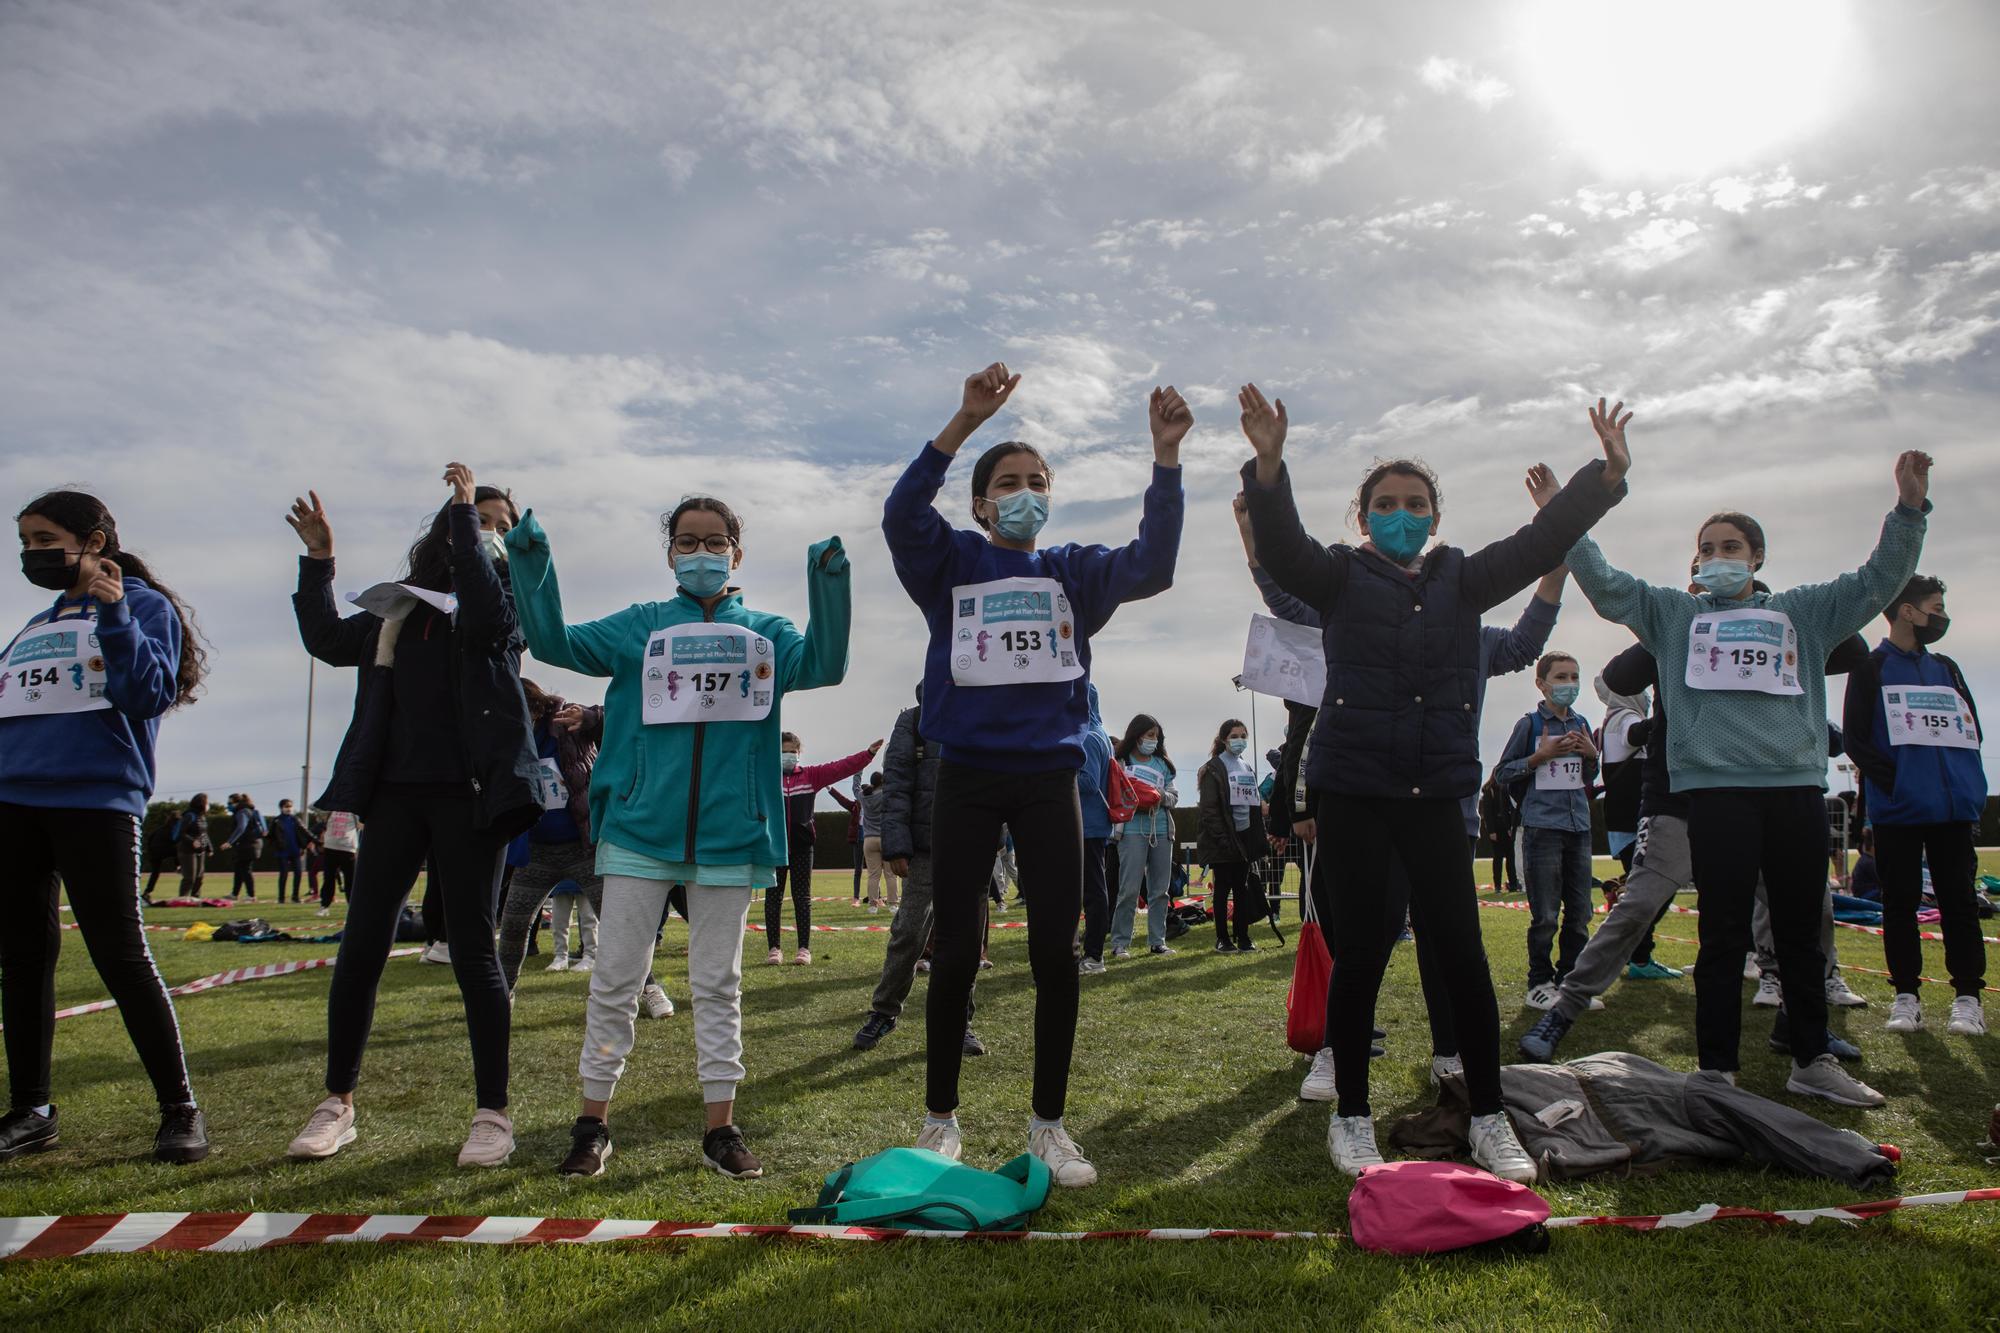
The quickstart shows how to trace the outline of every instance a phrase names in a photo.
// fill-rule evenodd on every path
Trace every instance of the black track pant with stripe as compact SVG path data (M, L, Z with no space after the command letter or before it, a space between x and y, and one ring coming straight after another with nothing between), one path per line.
M140 828L134 815L104 810L37 808L0 801L0 907L8 924L0 933L0 1007L13 1110L50 1102L56 963L61 938L58 888L65 887L78 933L119 1012L162 1106L193 1102L174 1006L145 940L140 903Z

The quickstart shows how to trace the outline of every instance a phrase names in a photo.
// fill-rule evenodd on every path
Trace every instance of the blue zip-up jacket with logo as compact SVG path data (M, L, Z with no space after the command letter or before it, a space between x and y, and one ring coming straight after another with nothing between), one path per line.
M807 568L810 620L804 633L783 616L748 609L733 590L710 611L682 591L668 601L636 604L601 620L568 625L547 536L531 509L506 536L515 602L531 653L542 662L610 680L604 707L604 740L590 779L590 825L595 838L668 862L701 865L785 865L787 846L780 763L783 697L791 691L838 685L847 668L852 586L846 557L836 537L810 547ZM761 721L647 725L642 722L644 653L653 632L679 624L704 622L739 626L772 640L776 656L773 707Z
M1959 688L1947 663L1921 646L1911 653L1884 639L1871 655L1872 670L1858 670L1850 675L1844 702L1844 727L1848 751L1864 773L1866 809L1871 822L1896 827L1980 821L1989 787L1978 747L1891 746L1881 690L1886 686ZM1968 696L1967 708L1977 708Z
M939 743L943 760L991 771L1023 773L1079 768L1084 760L1083 735L1089 726L1088 687L1092 637L1102 629L1120 604L1156 595L1172 585L1183 521L1181 469L1154 465L1137 540L1119 549L1071 544L1025 552L998 547L979 531L952 529L932 505L953 458L928 443L898 480L885 503L883 529L897 575L929 625L921 722L922 735ZM951 668L954 587L1013 577L1052 578L1061 585L1073 608L1081 675L1071 681L966 688L955 685Z
M58 597L51 607L30 618L23 630L71 618L87 627L89 611L95 609L97 645L105 663L105 695L114 705L109 709L0 720L0 801L40 808L114 810L143 818L155 783L155 748L158 720L178 698L177 675L183 629L168 600L141 580L126 575L122 600L108 603Z

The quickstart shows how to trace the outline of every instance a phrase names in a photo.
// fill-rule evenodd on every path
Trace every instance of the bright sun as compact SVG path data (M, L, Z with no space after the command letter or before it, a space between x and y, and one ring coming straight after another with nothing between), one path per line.
M1699 175L1786 147L1827 119L1840 94L1851 29L1845 0L1535 0L1529 10L1523 50L1538 93L1555 111L1563 137L1602 170L1651 175Z

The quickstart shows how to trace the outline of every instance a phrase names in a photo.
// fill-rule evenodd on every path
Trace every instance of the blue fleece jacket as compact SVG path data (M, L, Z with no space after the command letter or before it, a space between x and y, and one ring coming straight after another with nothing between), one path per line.
M1083 736L1090 724L1087 692L1091 637L1103 628L1120 604L1156 595L1172 585L1183 519L1181 469L1154 465L1137 540L1119 549L1071 544L1024 553L996 546L978 531L952 529L932 505L953 458L928 443L897 482L885 503L883 529L897 575L931 630L923 688L922 735L939 742L941 760L991 771L1024 773L1079 768L1085 759ZM1053 578L1070 601L1076 626L1076 653L1085 673L1071 681L968 688L955 685L950 663L954 587L1016 577Z
M43 808L115 810L143 818L155 781L155 744L159 717L175 703L183 629L169 602L142 580L126 576L123 600L109 603L61 598L29 620L23 630L60 620L94 621L95 645L105 664L105 693L113 705L110 709L0 720L0 801Z

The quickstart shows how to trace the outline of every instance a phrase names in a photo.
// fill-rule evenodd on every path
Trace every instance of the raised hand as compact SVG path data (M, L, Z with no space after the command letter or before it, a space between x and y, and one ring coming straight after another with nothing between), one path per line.
M85 595L99 604L117 602L123 599L122 571L114 561L100 557L95 562L95 568L85 588Z
M1149 421L1156 457L1166 462L1167 457L1175 455L1181 442L1193 424L1192 414L1184 399L1172 385L1165 388L1155 387L1149 400Z
M884 740L878 738L867 747L871 756L878 754L884 744Z
M1901 504L1912 509L1921 509L1927 498L1929 483L1929 474L1933 461L1928 454L1915 450L1903 452L1898 458L1895 467L1895 475Z
M1606 411L1604 398L1600 398L1588 415L1601 443L1606 457L1604 480L1607 489L1615 489L1629 471L1631 457L1625 436L1625 429L1632 416L1631 412L1623 412L1624 404L1620 401Z
M1232 509L1247 559L1252 566L1257 565L1254 537L1248 513L1246 496L1240 491L1232 498Z
M968 377L964 383L961 414L974 423L984 422L996 413L1006 402L1022 377L1018 374L1010 374L1004 363L995 362L984 370Z
M579 731L584 724L584 710L581 705L570 703L557 711L551 720L553 725L572 733Z
M1275 409L1254 384L1246 384L1239 392L1242 428L1257 456L1257 475L1260 482L1267 485L1275 484L1282 461L1282 450L1288 427L1288 420L1282 399L1276 400Z
M474 477L471 469L462 463L450 462L444 471L443 478L453 489L453 504L474 504L476 492Z
M304 499L296 499L285 519L295 530L312 558L331 559L334 552L334 540L326 513L316 492L309 491L310 504Z
M1529 468L1524 479L1525 486L1537 508L1545 507L1561 490L1554 471L1544 464L1538 463Z

